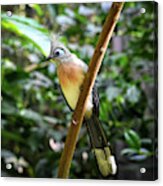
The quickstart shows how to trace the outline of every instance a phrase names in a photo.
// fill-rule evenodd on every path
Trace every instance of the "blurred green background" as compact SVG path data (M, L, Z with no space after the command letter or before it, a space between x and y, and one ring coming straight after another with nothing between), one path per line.
M2 176L27 177L56 177L58 169L59 161L64 144L70 119L72 114L66 105L60 92L57 78L55 65L40 61L49 54L50 46L50 36L54 33L62 35L61 40L70 50L87 63L90 61L105 19L108 11L111 6L111 2L103 2L105 3L73 4L55 4L41 5L35 4L2 6L1 17L2 52L1 69L2 92L1 121L1 133L2 139L1 146L2 166L1 164ZM108 139L116 156L118 164L118 175L106 179L135 179L152 180L157 173L157 94L156 90L157 82L156 66L157 62L157 23L156 10L154 2L127 2L125 5L102 64L97 80L97 85L99 90L100 102L100 117ZM81 130L70 172L70 178L89 178L102 179L97 169L94 157L90 150L90 146L85 125ZM142 167L146 168L146 173L142 174L139 172ZM7 11L12 11L12 16L5 15Z

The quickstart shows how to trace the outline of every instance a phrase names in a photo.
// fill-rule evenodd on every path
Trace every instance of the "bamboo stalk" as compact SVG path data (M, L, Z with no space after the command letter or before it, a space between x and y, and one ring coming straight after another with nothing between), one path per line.
M83 91L81 91L77 104L76 108L73 114L71 123L66 140L63 152L62 153L59 166L58 177L61 178L68 178L70 169L71 163L75 149L78 137L83 120L85 112L87 100L90 93L92 89L98 72L100 67L106 50L116 24L117 20L118 20L124 3L122 2L116 2L114 3L113 3L105 22L101 33L93 56L90 62L89 68L84 80L83 87ZM73 124L76 123L76 125Z

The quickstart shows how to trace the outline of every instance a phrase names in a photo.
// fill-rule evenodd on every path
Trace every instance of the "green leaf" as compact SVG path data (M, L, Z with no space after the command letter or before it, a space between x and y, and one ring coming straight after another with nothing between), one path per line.
M53 117L47 116L45 116L43 117L44 121L45 121L53 125L59 124L58 123L58 122L62 122L57 119Z
M18 35L22 37L24 37L34 44L40 51L43 55L47 56L49 54L50 50L50 43L48 31L36 22L29 18L21 17L15 17L17 16L12 17L2 16L2 20L1 25L2 23L2 28L6 29L9 31L13 32Z
M37 29L38 30L39 30L48 34L48 33L47 29L40 24L35 20L30 18L24 17L22 16L12 15L12 17L9 17L4 14L2 14L1 18L2 16L2 21L4 20L8 20L8 21L12 20L10 21L15 20L17 22L19 22L32 27Z
M43 16L44 13L40 5L36 4L33 4L31 5L34 10L36 11L39 16Z
M2 130L1 135L2 133L2 138L6 140L10 140L12 143L12 141L19 142L24 144L28 144L25 142L27 141L23 139L19 134L11 132L6 130Z
M121 151L121 155L127 156L128 159L134 161L142 161L146 159L147 157L151 156L151 154L148 150L144 148L140 148L140 150L138 150L131 148L126 148Z
M134 85L128 88L125 96L128 101L132 103L137 103L139 101L140 97L140 90Z
M20 111L20 115L24 118L32 120L38 123L39 124L43 124L44 122L43 121L43 117L38 113L30 109L23 109Z
M107 97L109 101L112 101L121 94L121 89L113 86L109 86L111 87L108 87L106 91Z
M132 155L137 153L138 151L136 149L130 148L126 148L121 151L121 155Z
M144 144L152 144L152 140L149 138L143 138L142 140L141 138L141 143Z
M18 110L15 106L14 108L14 105L7 101L3 100L2 103L1 113L4 114L8 115L17 114Z
M141 146L141 140L137 133L134 131L130 129L130 130L125 131L124 135L125 139L129 146L129 147L139 150Z

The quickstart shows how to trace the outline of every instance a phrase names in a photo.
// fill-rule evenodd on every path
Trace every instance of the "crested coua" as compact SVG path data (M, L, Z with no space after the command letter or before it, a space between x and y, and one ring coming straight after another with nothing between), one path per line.
M85 63L74 54L69 51L63 44L56 39L51 40L51 49L50 54L47 60L50 60L56 64L57 68L57 74L59 79L59 83L64 97L69 107L73 110L75 109L84 79L87 72L88 68L87 64ZM111 174L113 175L116 174L117 168L114 156L112 155L105 136L103 129L99 120L99 99L96 86L95 86L90 94L86 105L86 109L84 121L86 124L91 143L92 149L95 155L100 173L105 177Z

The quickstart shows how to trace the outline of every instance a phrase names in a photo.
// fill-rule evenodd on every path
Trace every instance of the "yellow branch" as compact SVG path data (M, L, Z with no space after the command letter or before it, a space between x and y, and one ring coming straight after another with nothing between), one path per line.
M83 91L81 91L77 104L76 108L73 114L70 129L69 127L68 134L66 140L64 149L61 156L59 167L58 177L61 178L68 178L71 164L77 141L79 132L82 125L83 120L85 112L87 99L88 99L88 96L91 91L95 81L98 72L100 67L106 50L110 39L112 35L114 28L119 17L124 3L116 2L114 3L113 3L105 22L101 33L93 56L90 62L89 68L84 81L83 86ZM74 124L74 120L76 124L75 126Z
M44 68L49 65L49 61L47 62L35 64L32 64L24 68L24 71L27 72L32 72L40 68Z

